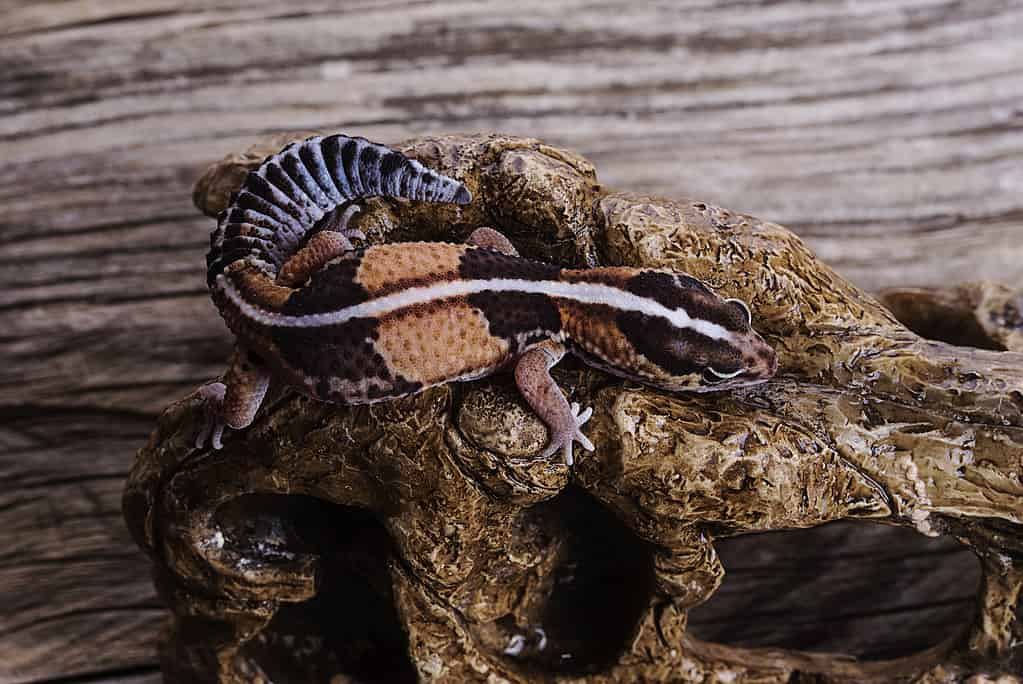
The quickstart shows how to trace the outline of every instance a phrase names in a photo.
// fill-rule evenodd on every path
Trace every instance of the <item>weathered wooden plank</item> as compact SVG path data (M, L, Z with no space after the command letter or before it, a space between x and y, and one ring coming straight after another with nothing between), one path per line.
M160 407L221 370L230 339L204 293L202 260L211 223L191 208L191 183L207 163L273 130L341 128L390 142L427 132L494 130L538 136L587 154L608 184L645 192L694 196L791 225L826 259L864 287L935 284L984 276L1023 286L1023 2L922 0L814 3L698 0L664 5L583 0L417 4L396 3L242 2L77 0L61 3L4 2L0 30L0 350L0 604L0 681L26 681L104 672L145 679L158 619L146 569L118 520L119 482ZM807 578L779 571L779 557L760 554L722 587L723 600L769 584L781 595ZM902 576L931 591L963 557L950 550L926 570L906 563ZM848 649L874 627L854 620L828 629L849 636ZM817 581L812 591L866 586L851 574ZM942 623L906 598L907 616ZM884 545L863 552L863 568L875 563ZM737 637L752 642L766 636L753 627ZM789 634L807 644L813 627ZM847 548L856 537L836 536L833 542Z
M122 669L128 666L153 666L155 634L165 615L150 584L147 559L132 544L120 514L121 487L133 451L144 438L152 416L112 411L50 411L25 408L4 410L0 426L0 529L4 529L0 558L0 682L18 682Z
M117 300L92 304L82 300L52 301L45 309L45 316L38 308L5 314L14 330L0 337L0 350L17 364L0 367L0 405L71 408L76 407L99 407L128 412L143 410L154 413L175 396L182 396L196 385L217 374L229 352L229 340L207 298L195 295L160 297L152 292L140 298L124 292Z

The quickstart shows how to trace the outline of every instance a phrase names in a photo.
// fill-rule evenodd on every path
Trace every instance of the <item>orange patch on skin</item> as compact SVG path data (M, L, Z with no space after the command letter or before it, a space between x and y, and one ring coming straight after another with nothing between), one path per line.
M638 269L627 267L603 267L592 269L569 269L563 270L560 277L564 282L582 282L599 283L617 287L623 287L627 281L638 273Z
M435 384L478 371L494 368L507 360L509 348L508 342L490 335L488 323L481 312L463 301L450 301L443 304L424 307L411 307L384 318L380 322L375 346L393 372L413 381L417 381L427 385Z
M554 299L562 320L562 329L577 346L599 358L605 358L610 365L636 372L648 367L648 363L636 351L614 322L615 310L610 306L586 304L562 299ZM657 369L648 368L652 371Z
M244 300L271 311L279 311L294 291L292 288L278 285L263 271L243 261L238 261L229 265L224 272L241 294Z
M376 245L369 248L363 254L355 280L372 298L402 289L411 285L457 279L460 260L466 249L464 245L419 242Z

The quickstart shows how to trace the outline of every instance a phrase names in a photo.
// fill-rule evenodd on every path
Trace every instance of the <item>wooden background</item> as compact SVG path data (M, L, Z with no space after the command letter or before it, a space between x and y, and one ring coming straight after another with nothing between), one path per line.
M204 291L203 260L211 224L190 205L191 184L206 164L271 132L290 129L342 130L389 142L424 133L491 130L540 137L588 156L609 185L674 196L692 196L789 225L849 278L870 289L901 284L935 284L985 277L1023 286L1023 2L927 0L888 1L700 0L656 3L531 0L453 3L130 0L0 3L0 682L156 681L154 642L163 614L150 589L147 565L120 522L119 500L123 477L161 408L221 371L231 342ZM894 645L885 634L911 634L968 617L973 561L947 545L894 545L885 528L863 526L829 533L842 544L832 555L811 542L757 542L756 553L725 552L731 570L719 608L707 607L701 634L726 638L742 614L749 641L884 655Z

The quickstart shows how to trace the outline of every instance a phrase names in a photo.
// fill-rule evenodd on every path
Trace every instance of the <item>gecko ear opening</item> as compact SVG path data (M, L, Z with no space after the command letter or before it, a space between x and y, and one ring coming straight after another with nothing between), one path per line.
M743 300L735 298L730 298L725 300L725 304L731 304L741 309L745 316L747 325L752 326L752 314L750 308Z

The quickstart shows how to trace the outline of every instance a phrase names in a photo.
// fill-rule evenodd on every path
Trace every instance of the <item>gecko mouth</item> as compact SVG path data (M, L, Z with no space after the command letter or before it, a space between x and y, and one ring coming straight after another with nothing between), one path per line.
M746 357L744 366L734 371L728 372L723 372L710 366L703 369L702 374L703 388L712 391L762 383L768 380L774 376L778 368L777 356L773 350L765 344Z
M757 370L758 375L762 377L766 380L774 376L777 372L779 365L777 355L775 351L769 347L765 347L766 351L759 357L762 363Z
M746 353L745 358L746 371L740 376L748 382L766 381L775 375L779 366L777 355L774 349L756 335L753 349Z

